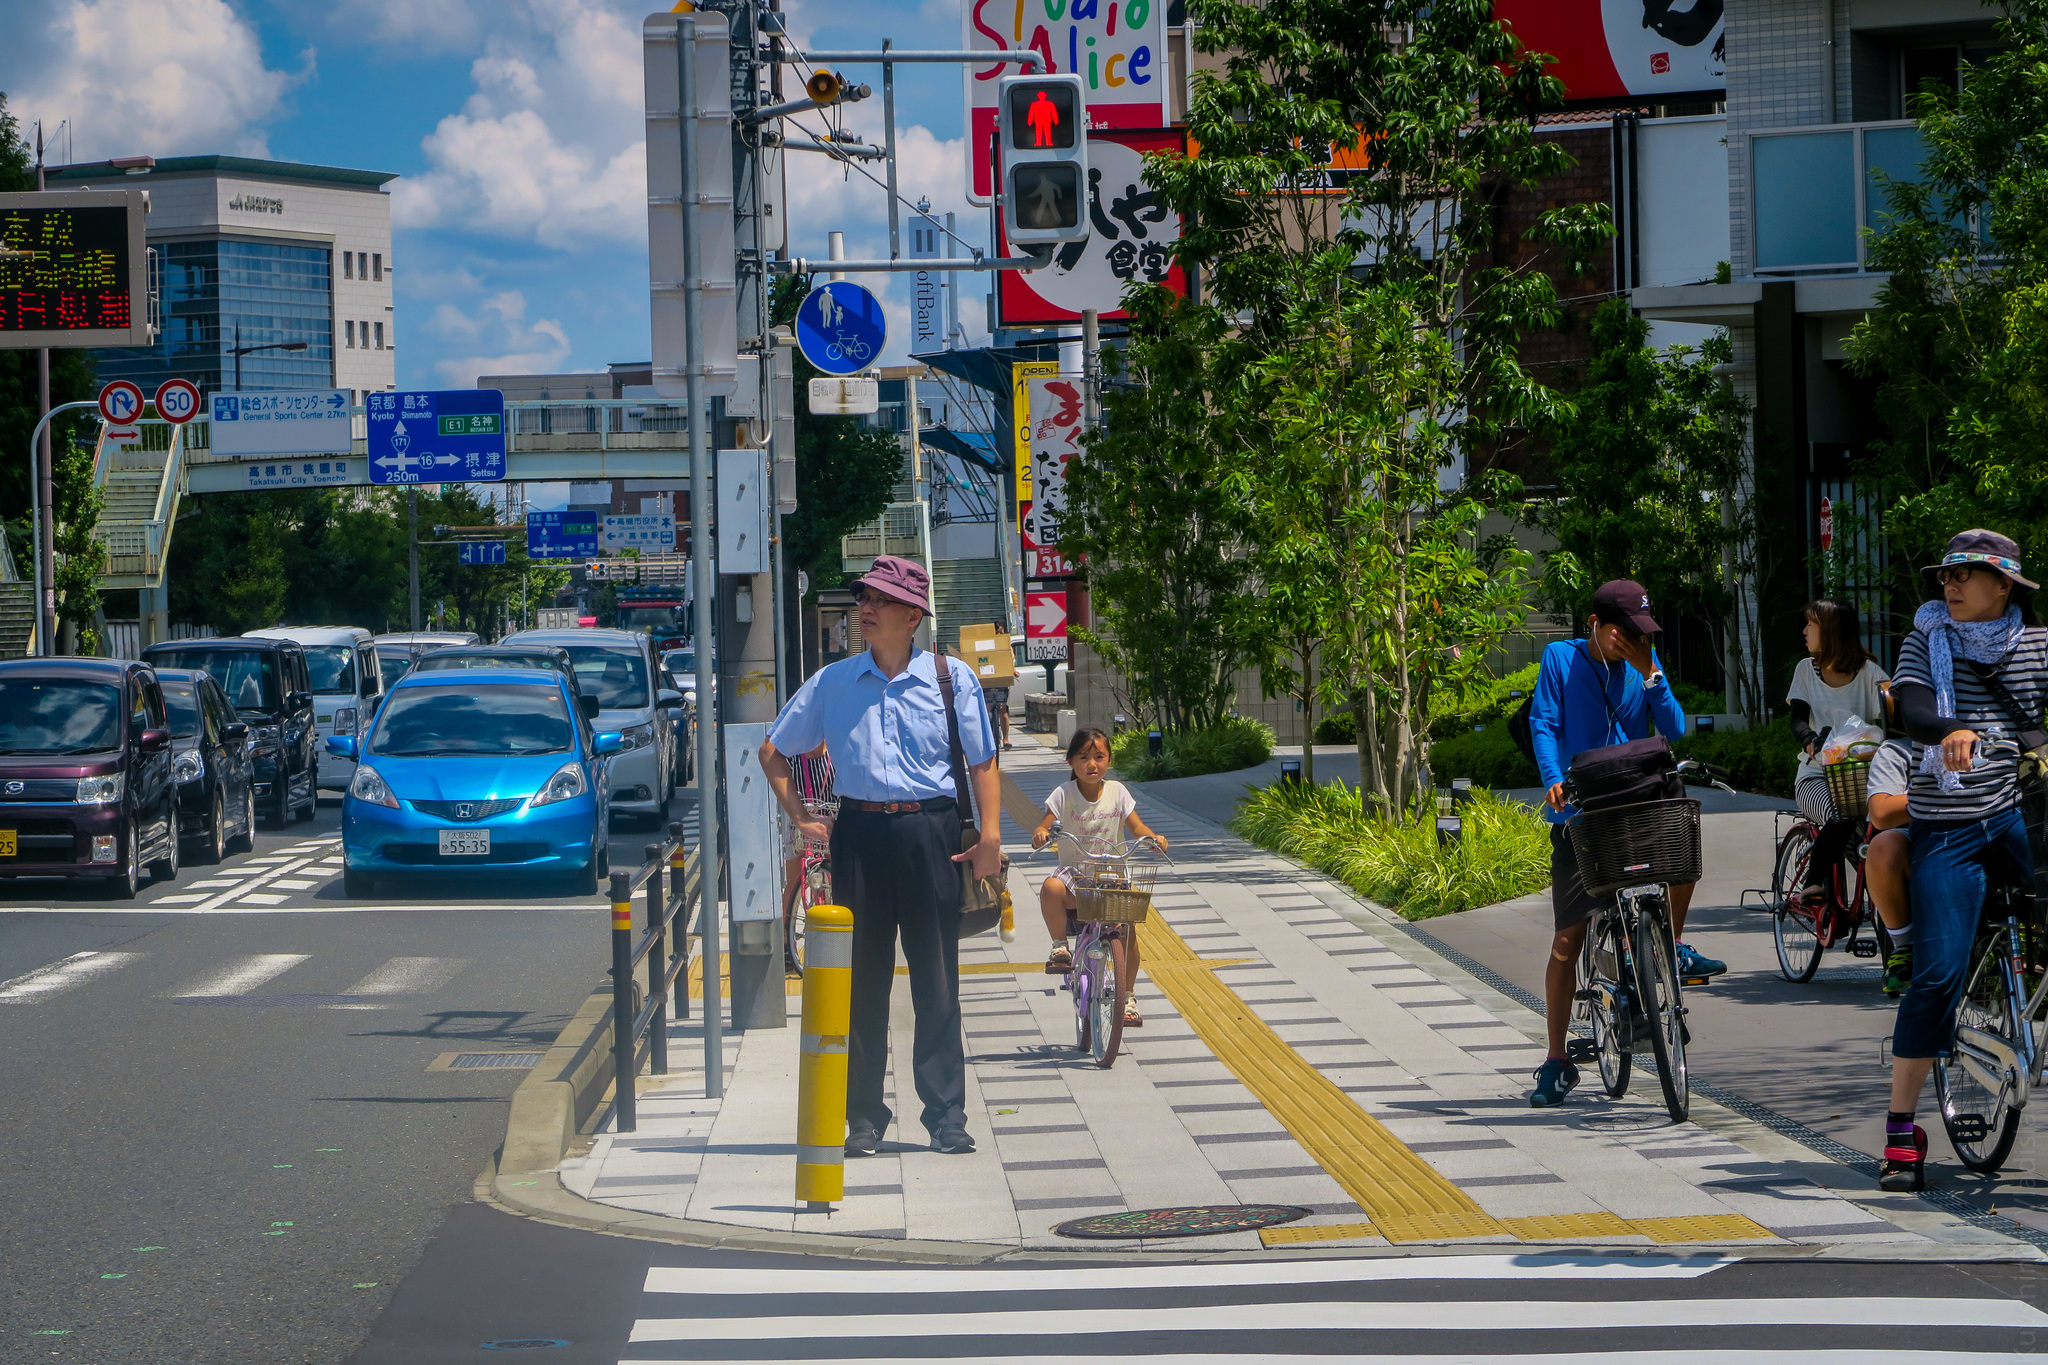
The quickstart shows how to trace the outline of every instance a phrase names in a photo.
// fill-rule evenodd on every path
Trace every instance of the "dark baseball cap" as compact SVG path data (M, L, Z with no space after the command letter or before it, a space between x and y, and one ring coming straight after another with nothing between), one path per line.
M2037 589L2039 585L2023 576L2019 548L2015 542L2006 536L1986 529L1976 528L1961 532L1952 538L1939 564L1924 566L1922 572L1930 575L1941 568L1958 565L1980 565L2000 573L2018 585L2030 589Z
M884 555L876 558L867 573L847 586L856 591L865 587L903 604L915 607L927 614L931 614L930 577L926 569L916 562L897 556Z
M1641 634L1657 633L1662 629L1650 614L1650 597L1641 584L1632 580L1614 580L1601 585L1592 596L1591 613L1605 623L1614 624Z

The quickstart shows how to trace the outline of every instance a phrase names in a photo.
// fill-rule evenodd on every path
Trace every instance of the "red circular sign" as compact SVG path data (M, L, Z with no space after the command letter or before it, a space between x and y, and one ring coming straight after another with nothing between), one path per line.
M200 395L198 389L187 380L174 378L166 381L157 389L154 400L158 416L166 422L180 424L189 421L199 413Z
M138 385L124 380L118 380L105 384L98 398L99 411L110 425L126 427L140 420L143 414L144 396Z

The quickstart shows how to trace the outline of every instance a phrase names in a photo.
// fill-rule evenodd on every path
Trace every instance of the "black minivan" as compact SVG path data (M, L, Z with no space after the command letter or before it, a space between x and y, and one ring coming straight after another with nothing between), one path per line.
M150 666L135 662L71 657L17 659L0 662L0 877L80 877L101 879L115 899L133 899L148 876L170 881L178 875L179 849L172 770L172 738L161 688Z
M291 641L242 637L175 640L151 645L142 651L145 662L162 667L206 670L221 687L238 720L249 725L255 801L262 816L280 826L294 817L311 821L317 809L317 738L313 699L303 647Z

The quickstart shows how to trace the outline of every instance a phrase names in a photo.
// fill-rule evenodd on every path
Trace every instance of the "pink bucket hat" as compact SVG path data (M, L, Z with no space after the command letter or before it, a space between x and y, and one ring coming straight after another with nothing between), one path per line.
M898 602L915 607L927 615L931 615L929 574L924 567L913 561L901 557L885 555L876 558L868 572L848 586L855 590L869 588Z

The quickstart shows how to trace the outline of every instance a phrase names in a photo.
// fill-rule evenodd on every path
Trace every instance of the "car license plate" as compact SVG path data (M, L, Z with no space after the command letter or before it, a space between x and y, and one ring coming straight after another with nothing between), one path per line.
M18 856L18 847L17 830L0 830L0 857L13 857Z
M488 855L490 851L490 831L486 828L474 829L443 829L438 831L439 851L440 856L473 856Z

